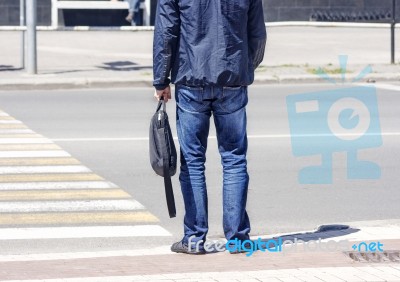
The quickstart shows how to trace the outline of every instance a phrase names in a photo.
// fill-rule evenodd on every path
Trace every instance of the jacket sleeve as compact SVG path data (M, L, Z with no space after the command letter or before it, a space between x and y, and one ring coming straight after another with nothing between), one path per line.
M176 0L159 0L158 3L155 21L155 25L153 45L153 74L154 78L153 83L154 87L159 90L165 89L170 83L169 74L170 76L171 66L173 65L177 48L180 30L180 25L179 8Z
M248 13L248 25L247 29L248 35L249 52L253 62L254 70L259 66L263 59L264 55L267 36L264 18L264 12L262 4L262 0L250 0L250 5Z

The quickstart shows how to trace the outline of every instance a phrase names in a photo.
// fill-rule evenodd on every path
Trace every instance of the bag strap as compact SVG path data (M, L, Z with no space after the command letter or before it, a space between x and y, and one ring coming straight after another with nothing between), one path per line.
M166 109L166 104L164 100L164 98L162 95L159 101L158 105L156 109L156 113L157 112L161 109L161 106L163 106L163 110L165 113Z
M161 142L163 155L163 168L164 182L166 198L168 210L170 218L176 217L176 210L174 197L172 184L170 174L170 161L167 153L169 149L165 141L169 139L168 131L165 124L163 129L164 133L164 138L161 138ZM161 103L163 103L163 109L165 113L166 108L164 100L160 100L158 109L157 110L158 112L160 105L161 107Z
M169 214L170 218L176 217L176 210L174 197L172 184L171 179L169 172L169 161L164 159L164 182L166 198L168 209ZM165 163L168 163L168 164L165 165Z

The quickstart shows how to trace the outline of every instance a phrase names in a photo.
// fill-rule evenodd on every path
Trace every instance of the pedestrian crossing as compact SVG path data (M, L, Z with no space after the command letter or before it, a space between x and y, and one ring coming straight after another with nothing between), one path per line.
M159 219L151 213L141 204L121 188L93 172L49 139L33 131L21 122L0 110L0 240L27 239L110 237L163 236L172 235L159 225Z

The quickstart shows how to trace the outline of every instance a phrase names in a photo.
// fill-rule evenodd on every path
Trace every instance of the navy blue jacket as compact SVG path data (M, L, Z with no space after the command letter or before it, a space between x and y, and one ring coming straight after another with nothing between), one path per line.
M266 41L266 31L263 13L262 0L159 0L156 13L153 49L153 65L154 79L153 84L155 88L161 90L168 86L171 81L175 84L183 84L189 86L204 86L208 85L229 86L250 85L254 79L254 71L263 59Z

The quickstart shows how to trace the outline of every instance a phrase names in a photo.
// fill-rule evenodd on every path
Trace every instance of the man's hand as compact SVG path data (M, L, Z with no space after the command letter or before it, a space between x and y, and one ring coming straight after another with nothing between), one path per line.
M164 100L166 102L168 102L169 99L171 99L171 91L170 86L167 86L165 89L161 90L156 90L154 96L157 100L160 100L162 96Z

